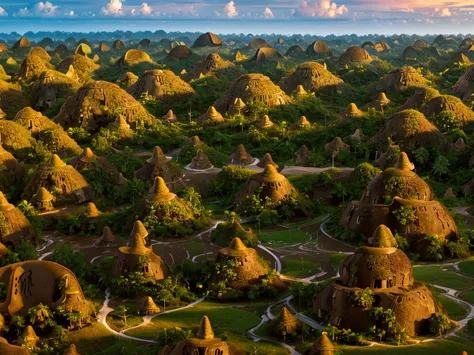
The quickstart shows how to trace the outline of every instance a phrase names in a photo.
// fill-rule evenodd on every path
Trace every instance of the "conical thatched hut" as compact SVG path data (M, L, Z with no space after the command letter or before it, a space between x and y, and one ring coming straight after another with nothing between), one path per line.
M237 196L235 201L238 203L257 193L260 200L264 201L268 198L274 203L281 201L297 192L286 177L279 173L273 165L267 164L263 172L252 175L244 188Z
M2 144L0 142L0 166L2 167L0 170L0 189L6 190L6 187L21 180L25 173L25 169L21 166L13 155L9 152L4 149Z
M56 105L58 99L66 99L75 93L80 88L80 84L70 75L67 75L55 70L47 70L40 75L38 80L33 85L31 89L32 99L32 103L35 108L42 110L50 108Z
M311 123L309 122L305 116L301 116L300 119L288 127L292 130L298 130L311 127Z
M371 102L367 105L367 108L372 108L376 110L377 111L383 111L391 102L391 100L387 98L386 94L383 92L381 92L375 100Z
M311 152L310 151L307 147L306 145L302 145L295 153L295 159L294 159L296 167L297 166L306 166L308 158Z
M417 110L421 110L425 105L428 102L433 98L440 95L438 90L427 87L423 89L418 90L410 97L407 100L399 109L399 111L409 110L413 109Z
M81 154L77 156L70 161L70 165L74 167L76 170L81 171L83 170L94 171L98 168L102 169L108 172L114 176L118 176L118 172L113 165L108 162L107 158L98 156L94 154L90 148L87 148L83 150Z
M192 50L188 47L184 45L178 45L170 50L168 54L167 58L174 60L184 60L190 58L193 54Z
M272 333L279 338L287 337L285 335L291 335L301 331L303 323L297 319L291 313L285 305L280 312L273 322Z
M257 128L262 129L266 129L270 128L274 126L274 124L270 119L268 115L265 115L261 117L258 119L257 125L256 123Z
M281 79L278 85L289 95L295 91L298 85L302 85L305 90L311 92L318 92L327 89L332 89L343 83L343 80L332 74L321 64L314 62L307 62L298 66L295 72Z
M335 137L331 142L327 143L324 147L325 151L329 153L336 154L336 155L342 150L346 151L350 151L350 147L348 144L344 143L342 139L339 137Z
M422 75L419 71L414 68L410 66L407 66L394 70L390 72L376 84L376 91L382 91L388 93L396 92L400 92L406 90L410 88L423 88L427 86L428 82Z
M140 221L136 221L131 232L127 246L125 246L118 248L115 257L114 264L112 268L111 276L115 278L135 272L139 271L142 272L145 277L159 281L167 278L171 273L168 267L161 258L154 253L151 247L147 247L146 237L148 236L148 232ZM142 260L147 257L147 262L143 264Z
M236 98L234 102L229 109L229 114L234 115L238 114L241 115L245 114L248 110L248 109L247 105L243 102L241 98Z
M332 52L330 48L326 43L321 40L317 40L307 47L306 52L306 54L310 57L322 58L327 57L331 57L333 56Z
M55 120L60 123L63 127L82 127L90 131L94 131L114 121L120 114L123 115L128 123L140 124L136 122L150 122L153 118L139 102L135 100L132 96L115 84L104 81L93 81L80 88L77 93L70 97L64 104Z
M351 46L345 51L339 59L339 64L344 66L347 65L354 65L365 64L372 63L373 59L366 50L358 46Z
M255 162L255 158L254 158L249 154L247 152L245 148L241 143L237 148L237 151L232 154L231 155L227 163L229 165L238 165L242 166L249 165L253 164Z
M0 311L4 314L12 316L15 315L26 316L31 308L41 304L50 307L54 312L60 306L64 308L67 312L73 312L78 314L84 324L91 321L91 315L95 312L94 307L90 302L86 300L78 280L72 271L61 265L53 262L41 260L29 260L8 265L0 268L0 282L7 284L7 293L5 301L0 306ZM20 283L23 292L17 292Z
M228 112L236 98L240 98L247 104L260 102L264 104L268 107L273 107L289 103L290 99L280 88L271 82L270 78L261 74L248 74L240 77L232 84L228 91L221 96L215 103L214 106L221 112Z
M13 154L20 159L27 156L29 151L32 149L35 142L34 138L30 134L30 133L27 129L15 122L7 120L0 120L0 142L6 150Z
M146 315L151 315L156 314L161 312L161 309L155 303L152 297L148 296L140 307L140 313Z
M122 139L127 139L133 136L133 131L130 127L130 126L127 122L126 118L122 115L120 114L115 120L115 121L110 124L108 126L111 131L117 132L119 138Z
M30 48L31 46L29 39L26 37L21 37L17 42L16 41L12 47L13 50L21 49L26 48Z
M193 76L196 77L221 70L231 67L235 67L234 63L224 60L218 53L212 53L207 56L205 60L197 62L192 70Z
M468 145L467 145L462 137L459 137L456 141L455 143L451 144L451 148L452 150L460 152L465 151L468 149Z
M80 355L80 354L77 349L75 344L70 344L68 348L66 349L65 350L62 355Z
M165 102L171 100L179 101L184 100L195 93L194 89L187 83L177 76L170 70L147 70L127 91L136 99L138 99L145 93L152 96L160 102Z
M134 174L135 177L141 180L152 180L154 181L157 176L162 177L168 185L173 189L177 188L178 186L182 186L182 182L183 174L179 168L173 165L171 161L165 156L163 152L159 146L154 148L151 158L147 159L143 167L135 171Z
M355 103L350 103L352 104L349 104L345 111L341 113L338 117L337 121L342 122L353 119L354 118L358 118L362 117L366 114L365 113L359 109Z
M103 232L101 236L97 242L96 242L95 246L102 247L109 246L114 242L115 238L115 237L111 230L109 226L105 226L103 229Z
M45 71L49 69L45 61L40 58L39 56L35 55L28 55L24 60L21 65L20 70L18 74L18 78L22 80L30 80L38 77Z
M30 240L35 242L36 235L28 220L18 208L8 202L4 194L0 190L0 214L2 218L2 225L0 229L0 242L14 244L21 242L23 240Z
M304 354L305 355L334 355L335 353L335 348L333 344L331 342L325 331L321 335L313 344Z
M194 170L205 170L212 169L213 167L212 163L210 162L208 157L206 155L202 150L198 149L196 155L192 160L189 166L189 168L193 169Z
M425 285L414 281L413 270L411 263L405 253L395 247L396 243L391 231L384 225L378 225L372 236L372 246L368 246L359 248L342 262L339 269L340 279L331 282L322 289L315 297L313 303L313 313L323 320L341 329L350 329L356 332L362 332L375 325L375 320L371 315L371 309L375 307L381 307L386 310L391 309L396 317L398 325L411 336L428 333L429 329L429 319L433 313L442 312L431 292ZM356 301L354 297L360 290L370 288L374 296L374 303L367 305Z
M214 106L210 106L207 111L207 112L200 116L197 121L198 124L216 124L223 123L225 122L224 118L221 113L218 112Z
M232 270L237 276L231 280L228 280L227 285L230 288L240 290L246 289L253 283L257 282L264 276L268 275L269 271L268 266L263 264L258 255L255 249L246 247L240 238L234 238L228 247L220 249L216 258L216 264L225 265L230 262L228 261L235 262L236 266ZM214 273L212 283L216 284L227 277L225 272L223 273Z
M219 47L222 45L222 41L219 37L219 36L215 34L210 32L206 32L197 38L192 46L193 48L206 47Z
M40 187L39 191L32 197L31 201L35 208L41 212L45 212L50 211L54 209L53 203L56 199L46 188L42 187Z
M55 153L51 159L37 170L31 178L29 184L25 187L24 196L26 200L30 200L33 196L41 187L45 187L47 190L56 195L58 206L70 204L75 204L89 201L94 198L94 193L93 189L81 174L71 166L65 164Z
M160 353L160 355L176 355L201 354L207 354L230 355L230 350L226 342L214 337L214 333L210 322L207 316L203 316L200 322L199 328L195 338L186 339L174 346L166 346Z
M30 107L25 107L17 113L14 119L16 123L17 123L29 130L31 133L31 135L36 137L40 133L48 129L54 129L60 127L48 118L44 116L39 112L34 110Z
M127 67L142 63L151 63L153 62L150 56L145 52L141 50L137 49L129 49L117 62L117 64L123 67Z
M428 102L426 104L422 109L422 111L427 117L431 117L432 115L436 115L444 111L452 112L456 117L457 122L456 122L458 126L463 127L470 124L474 122L474 112L469 108L458 98L454 96L448 95L442 95L435 97Z
M163 116L163 119L170 123L174 123L178 121L177 117L172 110L169 110L166 115Z
M340 224L343 228L352 230L357 233L361 233L369 237L381 222L408 239L411 249L417 251L422 257L427 254L423 241L424 235L437 235L440 240L445 241L456 239L458 235L457 227L448 210L437 201L433 200L434 194L430 186L413 171L414 167L410 162L406 154L402 152L395 167L386 169L369 183L360 201L352 201L345 209L341 217ZM397 216L400 212L407 209L413 211L413 217L409 220L401 220ZM393 203L385 204L387 199L393 199Z
M266 153L263 159L258 162L257 166L263 168L264 168L269 164L273 166L278 170L279 168L278 164L277 164L274 162L270 153Z
M100 67L91 59L87 57L82 55L75 54L65 58L57 67L57 70L65 74L66 74L70 71L70 67L72 66L80 82L82 83L86 83L92 73Z
M28 99L24 96L21 90L20 86L0 80L0 109L6 113L8 117L13 117L18 111L27 106L30 106Z
M415 110L405 110L394 114L388 118L383 127L375 136L371 138L371 143L375 144L378 149L382 149L386 145L388 137L403 150L413 147L410 149L417 149L422 146L426 148L433 147L445 151L448 145L446 138L442 134L432 123L427 120L423 114Z

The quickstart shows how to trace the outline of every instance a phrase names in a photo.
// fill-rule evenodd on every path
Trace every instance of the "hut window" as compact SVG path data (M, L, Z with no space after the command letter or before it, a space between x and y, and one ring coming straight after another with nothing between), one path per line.
M387 281L387 287L391 288L394 287L395 287L396 282L396 278L395 277Z
M143 268L144 273L148 273L149 271L149 265L147 264L145 264Z
M382 288L382 280L374 279L373 280L373 287L374 289L378 289Z
M215 351L215 355L223 355L223 350L217 349Z

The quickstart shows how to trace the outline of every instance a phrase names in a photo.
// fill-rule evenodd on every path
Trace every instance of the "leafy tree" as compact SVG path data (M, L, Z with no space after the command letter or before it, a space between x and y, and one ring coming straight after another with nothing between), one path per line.
M436 159L433 165L432 172L434 176L440 177L444 176L448 174L450 170L449 167L450 163L448 159L444 156L443 155L439 155Z
M414 154L415 158L415 161L422 166L425 166L428 161L429 161L430 157L429 151L425 148L424 147L420 147L420 148L416 150Z
M363 289L355 291L351 298L352 298L352 302L356 305L359 306L366 308L370 308L375 301L372 290L369 288L365 288L367 289Z
M451 328L451 324L448 317L444 314L440 313L435 313L430 316L429 322L430 332L439 336L440 336Z

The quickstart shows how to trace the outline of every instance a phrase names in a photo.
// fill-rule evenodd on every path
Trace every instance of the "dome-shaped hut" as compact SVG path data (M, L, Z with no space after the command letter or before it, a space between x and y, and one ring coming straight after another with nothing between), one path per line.
M297 166L306 166L308 158L311 152L310 151L306 145L302 145L295 153L295 159L294 159L296 167Z
M131 94L135 99L139 99L145 92L150 95L160 102L166 102L171 100L178 101L184 100L195 93L194 89L187 83L177 76L170 70L148 70L131 86L128 88L127 92Z
M210 53L204 61L198 61L195 65L192 71L194 77L199 77L200 75L204 75L212 72L216 72L230 67L235 67L234 63L224 60L219 54L215 53Z
M100 247L104 247L109 246L115 241L115 237L109 226L104 226L102 234L98 241L95 244L95 246Z
M151 63L153 62L150 56L145 52L141 50L137 49L129 49L117 62L119 66L127 67L142 63Z
M296 90L298 85L302 85L305 90L311 92L318 92L322 90L334 88L343 83L343 80L329 72L323 65L315 62L307 62L298 66L295 72L292 73L281 79L278 84L289 96Z
M129 240L126 246L119 247L116 252L112 269L111 276L115 278L135 272L142 272L144 277L159 281L165 279L172 274L170 270L159 255L154 254L152 247L148 247L146 239L148 235L148 232L141 221L136 221L130 234ZM143 262L146 257L147 262L143 264Z
M29 100L25 97L21 90L20 86L0 80L0 109L6 113L8 117L13 117L18 111L27 106L30 106Z
M46 188L42 187L40 187L39 191L34 195L33 196L31 200L32 204L41 212L45 212L50 211L54 209L53 203L56 199Z
M125 43L122 41L118 39L114 41L112 45L112 48L117 49L122 49L126 47Z
M189 166L190 169L197 170L208 170L213 168L213 166L209 159L206 155L202 150L198 149L196 154L193 158Z
M375 109L377 111L383 111L389 104L390 106L391 101L386 95L384 92L381 92L376 99L370 102L366 107Z
M272 107L286 104L290 102L290 98L276 85L268 77L261 74L247 74L239 77L231 86L228 91L221 96L214 104L217 110L221 112L228 112L236 98L241 98L246 104L250 104L260 102L264 104L268 107Z
M337 155L340 151L350 151L350 147L348 144L344 143L342 139L339 137L335 137L332 141L326 144L325 144L324 148L326 152Z
M29 240L35 243L36 234L28 220L18 208L8 202L4 194L0 190L0 212L4 220L4 222L0 231L0 242L5 243L16 244L24 240Z
M78 91L81 85L75 78L70 75L64 74L58 71L52 70L47 70L40 75L31 88L32 99L32 103L34 107L40 110L48 109L56 105L58 99L66 99Z
M248 46L250 48L256 49L265 48L271 48L271 45L264 39L260 38L256 38L251 40Z
M210 106L207 111L207 112L200 116L197 121L198 124L216 124L223 123L225 122L224 118L221 113L218 112L214 106Z
M3 148L13 154L20 159L26 157L33 148L35 141L28 130L22 126L15 122L7 120L0 120L0 142L3 146Z
M25 173L25 169L21 166L13 155L9 152L4 149L2 144L0 142L0 166L2 167L0 170L0 190L4 190L13 183L19 182Z
M206 32L197 38L192 46L193 48L206 47L219 47L222 45L222 41L220 37L219 36L215 34L210 32Z
M337 121L342 122L350 120L354 118L358 118L362 117L366 114L365 113L359 109L355 103L350 103L344 112L343 112L338 116Z
M140 307L140 313L146 315L152 315L160 313L161 311L160 307L157 306L154 301L152 297L149 296L145 298L145 300Z
M171 59L184 60L190 58L193 54L192 50L188 47L184 45L178 45L170 50L168 54L167 58Z
M30 40L26 37L21 37L17 42L16 41L12 47L13 50L28 48L32 47L31 46Z
M258 119L256 126L260 129L266 129L270 128L274 126L274 124L270 119L268 115L264 115Z
M362 332L376 325L375 320L370 314L372 308L381 306L384 310L392 309L399 325L411 336L428 333L429 329L429 320L432 314L442 312L431 292L425 285L414 281L412 265L405 253L395 247L396 243L391 231L384 225L378 225L371 238L372 245L359 248L341 263L339 272L341 277L325 286L315 297L313 303L313 313L333 325L341 329L350 329L356 332ZM374 295L374 302L370 305L358 303L353 295L368 287Z
M45 187L50 192L56 195L58 206L70 204L76 204L91 201L94 197L94 193L93 189L82 175L70 165L66 165L55 153L50 160L43 165L34 173L24 191L24 199L29 200L38 192L41 187Z
M82 55L75 54L65 58L61 62L57 67L57 70L65 74L67 74L70 70L71 65L76 73L78 79L81 83L85 83L89 79L91 74L101 66L96 64L93 60L87 57Z
M133 130L131 129L129 124L128 124L126 119L123 115L119 115L114 122L110 123L108 127L110 130L117 133L119 138L122 139L127 139L133 136Z
M428 102L433 98L440 95L439 91L429 87L417 90L413 95L409 97L405 103L401 107L400 105L399 111L409 110L413 109L417 110L421 110L425 105Z
M317 40L307 47L306 52L306 54L310 57L323 58L327 57L331 57L333 56L332 52L330 48L325 42L321 40Z
M309 122L305 116L301 116L300 119L288 127L292 130L298 130L311 127L311 123Z
M366 50L358 46L351 46L345 51L339 59L339 63L344 66L347 65L354 65L365 64L372 63L373 59Z
M255 158L254 158L246 151L245 147L241 144L239 144L236 151L232 154L231 154L227 163L229 165L238 165L242 166L251 165L255 162Z
M273 48L259 48L254 55L251 60L257 63L263 63L271 61L275 62L279 62L281 60L285 59L283 55L275 49Z
M22 63L18 74L18 78L24 80L31 80L38 77L45 71L49 69L45 61L38 56L33 54L26 57Z
M265 168L267 164L274 166L278 171L279 167L278 164L275 163L270 153L266 153L263 159L258 162L257 166L261 168Z
M72 96L65 102L55 120L60 123L63 127L82 127L89 131L94 131L114 121L119 114L123 115L128 123L136 124L137 122L150 121L154 119L139 102L135 100L132 96L115 84L104 81L92 81L82 87Z
M448 95L440 95L429 100L426 104L422 109L422 112L428 117L439 114L445 111L451 112L455 115L456 119L458 125L462 127L470 124L474 122L474 112L469 108L458 98L454 96Z
M14 121L25 128L30 132L33 137L37 137L39 133L40 133L48 129L52 129L59 128L59 126L47 117L43 116L40 112L36 111L30 107L25 107L16 114Z
M45 49L41 47L34 47L31 52L30 55L34 55L39 57L40 58L45 62L49 62L51 59L51 57Z
M335 353L335 348L333 344L331 342L325 331L321 335L313 344L304 354L305 355L334 355Z
M297 45L293 45L286 51L285 56L291 58L301 58L306 57L306 53L304 49L301 46Z

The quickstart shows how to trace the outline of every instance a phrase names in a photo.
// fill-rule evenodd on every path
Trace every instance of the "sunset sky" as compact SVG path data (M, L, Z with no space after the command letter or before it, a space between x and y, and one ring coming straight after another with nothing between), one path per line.
M161 0L62 0L46 1L0 0L0 32L20 32L44 30L96 31L124 29L136 30L203 31L210 30L221 33L308 33L312 34L377 33L385 34L400 33L463 33L474 32L471 25L474 15L474 0L447 1L427 0L320 0L316 1L268 0L176 0L172 3Z

